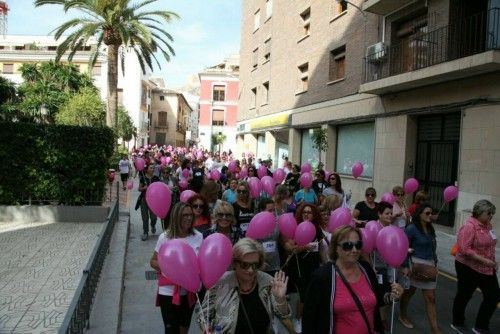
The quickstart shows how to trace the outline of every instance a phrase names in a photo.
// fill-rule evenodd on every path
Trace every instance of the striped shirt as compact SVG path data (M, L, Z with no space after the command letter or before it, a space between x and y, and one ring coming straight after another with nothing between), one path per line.
M459 250L456 256L456 260L461 263L480 273L487 275L495 275L495 268L488 267L470 257L473 255L478 255L491 260L495 262L495 255L496 237L494 238L494 234L491 223L483 224L476 219L477 218L470 217L460 229L458 233L457 243Z

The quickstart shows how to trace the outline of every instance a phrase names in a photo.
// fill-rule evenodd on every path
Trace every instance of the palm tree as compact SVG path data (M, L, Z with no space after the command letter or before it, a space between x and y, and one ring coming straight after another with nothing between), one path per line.
M107 69L108 90L106 124L112 128L116 127L118 98L117 90L118 72L118 60L120 47L127 47L135 52L143 72L145 72L146 66L152 70L153 61L161 68L155 53L159 51L168 62L171 55L176 55L169 43L174 40L171 35L159 26L164 22L168 23L179 17L175 12L157 10L149 11L142 11L142 8L159 0L144 0L137 4L131 4L131 0L34 0L35 7L50 4L62 5L66 13L69 9L78 9L84 16L67 21L54 30L56 41L68 30L72 31L58 47L56 61L59 61L64 54L69 51L68 61L71 61L75 53L84 46L94 36L98 42L96 48L91 54L89 61L89 69L95 65L102 42L107 46L108 71ZM121 56L122 70L125 61Z

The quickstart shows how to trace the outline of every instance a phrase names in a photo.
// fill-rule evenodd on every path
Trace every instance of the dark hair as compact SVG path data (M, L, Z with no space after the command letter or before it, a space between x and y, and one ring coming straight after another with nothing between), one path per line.
M270 198L264 197L259 200L258 207L259 211L265 211L267 205L270 204L274 204L274 201Z
M377 211L380 215L381 214L388 208L392 210L393 209L393 205L387 202L383 201L382 201L377 204Z
M425 202L418 206L417 207L412 218L412 222L419 231L423 234L425 234L424 229L423 231L422 223L420 219L420 216L425 209L428 208L432 208L431 204L429 202ZM435 230L432 224L428 224L428 229L431 235L435 238L436 234L435 235Z
M368 187L365 191L365 196L370 192L371 192L375 193L376 196L376 191L375 188L371 187Z
M295 164L294 164L292 168L292 169L298 171L296 172L300 172L300 168L301 169L299 165Z
M321 214L321 213L316 205L308 203L301 203L297 208L295 215L296 220L298 224L304 221L303 216L303 211L305 207L310 207L312 211L313 215L313 217L311 221L316 227L320 226L322 221Z
M315 174L320 174L322 177L323 178L325 177L325 173L324 170L320 169L317 169Z
M336 180L335 187L334 187L336 191L342 194L344 194L344 192L342 188L342 184L340 176L338 173L337 173L334 172L329 175L329 179L333 176L334 176ZM329 180L328 181L329 183Z
M209 220L210 220L210 216L209 207L206 199L203 195L197 194L196 194L189 198L190 199L186 202L191 206L195 204L194 203L198 200L200 200L203 202L203 206L201 215Z

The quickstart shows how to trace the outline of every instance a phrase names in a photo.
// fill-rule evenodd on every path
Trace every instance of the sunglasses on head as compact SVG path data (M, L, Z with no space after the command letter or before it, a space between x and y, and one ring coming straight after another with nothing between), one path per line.
M258 270L260 268L260 264L258 263L252 263L238 260L237 262L242 269L247 270L250 268L254 271Z
M351 251L355 246L356 250L360 250L362 248L362 244L363 245L361 240L358 240L354 242L350 241L347 241L340 244L340 245L344 251Z

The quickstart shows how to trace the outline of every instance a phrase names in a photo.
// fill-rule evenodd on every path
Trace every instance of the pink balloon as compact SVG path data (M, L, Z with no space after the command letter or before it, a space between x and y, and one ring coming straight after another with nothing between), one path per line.
M310 187L312 186L313 178L312 174L308 172L304 173L300 176L299 181L302 188Z
M182 170L181 175L182 177L187 179L190 175L190 173L189 169L186 168Z
M165 157L165 160L167 165L171 163L171 157Z
M236 161L232 160L234 161L231 161L228 165L228 170L232 173L236 172L237 170L237 166Z
M179 182L179 187L182 189L186 189L188 186L188 182L187 180L183 178L184 179L180 179Z
M200 275L197 256L193 248L184 241L180 239L174 239L172 240L168 240L160 246L158 253L158 261L160 268L162 274L170 279L174 283L192 292L198 292L200 285Z
M370 221L365 225L364 230L368 232L371 236L373 240L376 240L377 236L379 232L382 228L382 225L377 221L373 220L371 221Z
M369 254L374 250L376 241L376 236L375 236L367 230L365 228L361 228L360 231L362 237L363 247L364 248L362 248L365 253Z
M248 170L245 166L244 168L242 168L239 174L240 179L243 179L247 177L248 175Z
M447 187L446 187L443 193L443 196L446 203L448 203L452 201L457 198L459 192L457 187L453 186L449 186Z
M181 192L180 197L180 201L184 203L187 203L190 198L196 194L197 193L191 190L185 190Z
M146 194L146 202L153 213L158 217L164 220L170 208L172 198L172 194L170 189L165 183L161 182L153 182L147 187Z
M312 167L310 163L306 162L307 163L302 164L301 169L301 173L310 173L312 169Z
M199 160L201 160L204 156L202 151L198 151L196 155L196 158Z
M299 224L298 225L296 229L294 239L296 243L300 246L303 246L309 244L314 238L316 234L316 229L314 225L314 224L309 221L304 221Z
M275 216L271 213L267 211L263 211L258 213L251 219L250 223L246 232L246 236L255 239L261 239L266 237L270 235L274 230L276 226L276 221Z
M285 178L286 177L286 173L285 172L282 168L279 168L275 170L273 174L273 179L276 185L277 184L281 184Z
M267 173L268 170L266 166L261 165L258 169L257 172L257 176L261 179L265 176L269 175Z
M221 174L218 169L212 169L210 172L210 178L215 181L216 181L220 180Z
M234 178L238 180L239 178L240 180L240 174L239 173L235 173L234 176Z
M352 215L349 209L345 208L339 207L332 212L329 218L329 223L327 228L330 233L334 233L337 228L342 226L344 225L348 225L351 223L352 219Z
M389 192L387 192L383 194L381 198L381 201L389 203L392 205L394 204L395 200L395 198L393 194Z
M414 192L418 189L419 185L419 181L414 178L410 178L405 181L404 188L405 193L409 194Z
M231 241L223 234L219 233L215 233L210 235L205 239L203 241L200 248L198 256L198 264L200 271L201 280L206 288L209 289L213 287L220 278L226 271L231 263L232 259L232 246Z
M135 166L137 171L141 171L144 170L145 164L145 160L141 158L136 158L135 162Z
M134 182L132 181L134 180L128 180L127 185L127 189L129 190L133 189Z
M376 242L376 246L378 251L387 264L388 264L392 267L399 267L403 263L407 256L408 252L409 242L407 237L405 233L401 228L391 225L382 228L377 236Z
M275 183L272 177L267 175L261 179L261 181L262 187L265 192L271 196L274 194L275 188Z
M286 213L279 216L277 221L278 223L279 229L281 234L290 239L293 239L294 237L297 226L297 223L293 213Z
M362 163L358 161L359 162L354 163L352 167L352 174L354 178L357 178L362 175L364 168L363 164Z
M167 165L166 158L167 157L163 156L160 158L161 165L163 166Z
M325 179L328 183L329 178L332 173L333 172L331 172L327 170L325 170Z
M255 199L259 197L262 189L261 181L256 177L250 177L248 180L250 190L250 194L251 198Z

